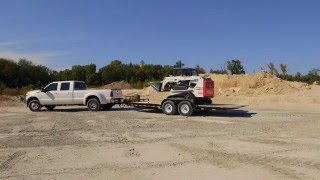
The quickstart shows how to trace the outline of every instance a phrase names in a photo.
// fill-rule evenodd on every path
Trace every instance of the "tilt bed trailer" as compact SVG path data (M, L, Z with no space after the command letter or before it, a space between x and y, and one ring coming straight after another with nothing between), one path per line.
M163 99L161 103L152 103L141 100L138 95L137 101L132 101L129 97L126 101L127 104L137 108L146 109L162 109L162 112L167 115L173 115L178 113L184 116L188 116L192 115L195 110L199 110L206 111L214 109L217 110L221 110L236 109L246 107L242 105L222 104L213 104L211 99L214 95L214 81L207 77L201 77L198 73L196 69L188 68L178 68L173 70L173 75L164 78L164 80L160 82L154 82L150 83L152 88L159 92L168 91L171 93L164 99Z

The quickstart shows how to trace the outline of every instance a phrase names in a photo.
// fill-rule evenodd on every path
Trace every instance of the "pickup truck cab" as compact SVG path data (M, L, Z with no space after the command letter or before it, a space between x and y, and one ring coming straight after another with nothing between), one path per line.
M29 91L26 95L26 101L27 105L31 111L39 111L43 106L49 110L53 110L56 106L67 105L86 105L90 111L97 111L101 109L107 110L112 108L112 106L116 104L121 103L122 97L122 91L118 89L87 90L87 87L85 83L81 81L60 81L56 82L52 82L45 87L40 90Z

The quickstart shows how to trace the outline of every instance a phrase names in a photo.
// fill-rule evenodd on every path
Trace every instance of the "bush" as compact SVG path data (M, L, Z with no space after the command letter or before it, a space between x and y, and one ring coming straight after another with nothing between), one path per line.
M34 90L33 85L27 85L29 86L25 86L20 89L20 94L22 95L26 95L27 92L33 90Z
M12 96L16 96L20 95L20 93L18 89L14 88L3 88L5 89L1 90L1 94L4 95Z

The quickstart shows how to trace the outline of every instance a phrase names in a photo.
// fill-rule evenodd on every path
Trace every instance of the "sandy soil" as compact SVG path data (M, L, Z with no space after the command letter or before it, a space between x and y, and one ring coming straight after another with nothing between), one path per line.
M274 105L256 106L250 106L240 110L228 111L212 111L207 114L197 114L191 117L173 116L167 116L157 111L140 111L130 108L115 108L110 111L90 112L84 107L59 107L54 111L30 112L25 106L7 107L0 107L0 179L6 178L13 179L134 179L316 179L320 177L320 108L311 109L302 107L297 104L291 104L296 110L282 108L277 110Z

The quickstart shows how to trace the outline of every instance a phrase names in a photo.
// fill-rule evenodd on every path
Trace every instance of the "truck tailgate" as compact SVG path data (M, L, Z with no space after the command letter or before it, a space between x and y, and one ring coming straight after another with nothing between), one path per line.
M112 98L122 98L122 91L119 89L111 89L113 95Z

